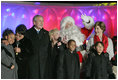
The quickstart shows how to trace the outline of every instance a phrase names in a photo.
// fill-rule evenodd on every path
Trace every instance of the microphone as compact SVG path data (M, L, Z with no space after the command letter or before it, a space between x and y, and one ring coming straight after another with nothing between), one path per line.
M19 43L19 41L16 41L16 46L18 49ZM16 52L16 55L18 55L18 52Z
M59 43L60 41L61 43L61 37L60 37L57 39Z
M58 43L61 42L61 37L60 37L57 39ZM59 48L59 47L60 46L56 47Z

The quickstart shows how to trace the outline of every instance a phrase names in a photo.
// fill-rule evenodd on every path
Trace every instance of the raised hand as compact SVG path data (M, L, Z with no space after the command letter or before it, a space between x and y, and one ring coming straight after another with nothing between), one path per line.
M89 22L89 17L87 16L86 15L85 13L81 15L81 20L82 18L83 22Z
M66 35L62 40L63 43L66 44L67 44L67 40Z

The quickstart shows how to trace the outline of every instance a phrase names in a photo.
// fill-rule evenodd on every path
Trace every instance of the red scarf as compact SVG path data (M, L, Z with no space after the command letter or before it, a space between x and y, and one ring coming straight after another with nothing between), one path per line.
M108 46L108 37L103 34L102 39L103 45L104 43L104 49L103 51L105 54ZM101 40L99 38L96 34L94 37L94 44L99 41Z
M77 54L78 54L80 63L82 63L82 55L80 51L78 51Z

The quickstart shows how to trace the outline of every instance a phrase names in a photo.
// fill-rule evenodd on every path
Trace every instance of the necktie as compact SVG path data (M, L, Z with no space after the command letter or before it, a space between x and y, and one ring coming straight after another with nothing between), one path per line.
M39 34L39 31L37 31L37 34Z

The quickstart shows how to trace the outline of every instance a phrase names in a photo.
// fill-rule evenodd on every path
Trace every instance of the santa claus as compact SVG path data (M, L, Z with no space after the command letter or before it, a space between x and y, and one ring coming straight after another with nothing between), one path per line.
M84 15L81 15L81 19L83 20L83 23L85 27L83 28L78 27L75 23L74 19L70 16L64 17L61 22L61 26L60 24L61 28L60 30L61 32L61 36L64 42L66 42L71 39L75 40L77 45L77 51L81 51L80 52L83 56L85 53L85 49L84 51L82 47L81 46L81 45L86 44L86 40L87 38L91 33L93 29L94 23L94 21L92 17L88 16L87 17L84 13Z

